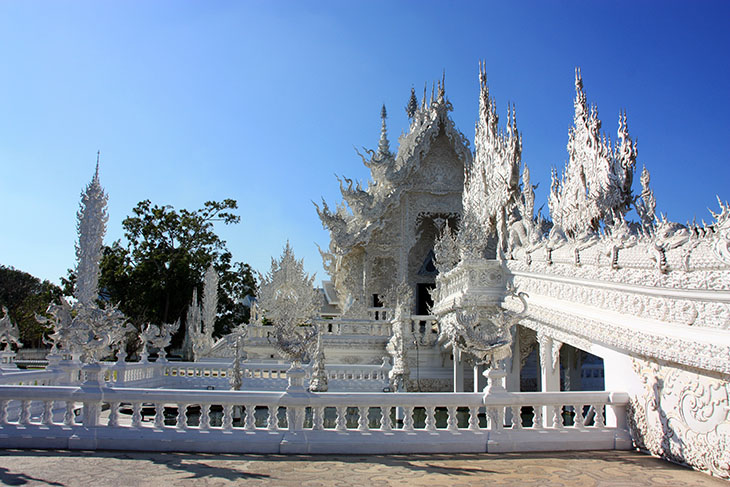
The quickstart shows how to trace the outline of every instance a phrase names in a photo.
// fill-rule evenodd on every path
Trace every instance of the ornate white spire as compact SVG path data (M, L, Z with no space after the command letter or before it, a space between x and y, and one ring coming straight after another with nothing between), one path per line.
M410 97L408 103L405 108L406 113L409 119L413 119L415 115L418 110L418 101L415 94L415 90L412 86Z
M210 339L212 344L212 337L217 314L218 296L219 278L212 264L206 270L204 277L204 283L202 305L202 316L203 334Z
M304 361L309 354L317 334L315 327L303 327L299 325L311 325L318 314L321 304L321 297L313 286L314 276L310 276L304 271L303 260L296 259L288 241L287 242L283 254L278 260L272 258L271 269L266 275L259 274L260 287L257 293L259 307L262 313L261 318L265 318L273 324L273 333L269 333L269 341L282 356L296 363Z
M391 156L387 134L387 127L386 125L387 113L385 105L382 105L381 116L382 123L381 128L381 134L379 142L377 156L381 159Z
M81 195L80 209L77 214L77 222L78 242L76 246L76 255L77 261L76 270L77 280L74 295L77 300L85 305L91 303L98 297L99 264L102 254L103 239L108 218L106 209L108 197L99 182L99 161L100 153L98 153L95 173L91 181Z
M632 201L631 187L637 154L636 145L629 136L625 112L619 115L618 143L612 151L610 140L600 133L601 123L595 105L589 109L580 70L576 69L575 85L576 95L574 102L574 126L570 129L568 145L569 160L560 178L555 170L553 174L551 193L549 197L549 205L553 222L569 236L574 236L597 231L602 220L611 223L616 216L622 218L629 209Z
M486 234L492 234L497 230L502 250L506 251L508 215L518 202L520 194L519 187L519 172L521 161L521 139L517 131L516 116L514 106L508 106L508 121L506 133L499 130L499 121L494 100L490 97L485 66L481 61L479 67L480 96L479 101L479 114L475 134L475 157L472 165L467 167L463 198L464 222L477 222L482 227L480 231Z

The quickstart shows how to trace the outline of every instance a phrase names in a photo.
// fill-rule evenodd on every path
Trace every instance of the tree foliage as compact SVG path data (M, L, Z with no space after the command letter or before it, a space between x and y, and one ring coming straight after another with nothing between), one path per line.
M20 333L20 339L25 348L38 348L42 346L42 338L48 330L46 326L40 324L35 318L35 313L44 315L49 304L62 295L62 289L48 281L43 281L25 272L13 268L0 265L0 306L7 307L12 322L18 326Z
M146 200L139 203L122 223L126 245L119 241L105 247L101 261L100 296L102 300L117 304L137 328L148 322L157 324L173 322L180 319L183 324L194 287L200 295L205 271L211 262L220 276L218 312L214 334L220 336L229 332L234 326L248 320L248 310L240 303L244 296L255 293L255 282L250 266L241 262L233 262L225 243L215 232L215 223L234 224L241 220L232 212L238 208L235 200L227 199L220 202L209 201L200 209L193 211L182 209L178 211L171 206L157 206ZM182 342L184 325L173 340L173 348Z

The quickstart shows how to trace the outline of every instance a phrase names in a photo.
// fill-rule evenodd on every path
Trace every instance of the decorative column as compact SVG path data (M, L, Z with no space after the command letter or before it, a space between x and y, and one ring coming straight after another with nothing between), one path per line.
M511 392L520 392L521 361L519 330L515 329L513 336L512 351L511 357L507 364L511 365L507 371L506 385L506 389ZM519 327L519 324L514 326Z
M453 376L454 392L464 392L464 371L463 364L461 356L461 351L456 347L452 345L453 359Z
M540 370L541 392L560 392L560 364L559 362L561 342L555 340L542 332L538 332L538 338L540 362ZM552 426L553 414L553 410L552 406L545 406L543 409L543 426L548 427Z

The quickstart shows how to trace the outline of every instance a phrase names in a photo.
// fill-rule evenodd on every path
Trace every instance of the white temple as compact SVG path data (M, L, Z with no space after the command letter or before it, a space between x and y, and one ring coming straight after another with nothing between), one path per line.
M381 336L389 333L377 324L390 320L395 300L387 301L388 291L402 281L415 296L405 342L410 390L481 390L479 364L473 351L492 349L479 341L497 338L505 312L519 315L518 325L510 330L511 353L498 364L505 369L507 390L518 391L526 383L524 367L533 350L539 357L535 379L541 391L580 390L584 387L627 391L631 397L628 418L635 444L658 455L726 476L730 457L729 386L730 362L730 207L721 201L712 224L680 225L658 216L647 167L642 169L639 192L632 189L638 150L629 133L626 113L620 113L614 142L602 132L595 105L590 108L579 69L575 74L574 125L568 133L568 163L562 172L553 171L548 220L534 214L534 194L527 165L521 162L522 133L518 132L515 109L508 107L506 125L500 126L494 99L490 95L484 70L480 67L479 116L472 155L467 141L449 118L450 106L442 80L435 93L418 103L413 95L407 108L411 123L395 155L389 150L384 113L379 149L362 158L373 174L366 187L346 179L340 184L344 202L333 211L325 202L317 212L332 236L329 250L321 253L332 282L324 282L327 301L339 311L331 320L336 336L324 335L328 354L353 362L377 362ZM510 295L513 289L526 295L527 308ZM641 221L627 221L626 215L633 207ZM597 359L583 365L581 358Z
M514 106L507 109L507 124L500 125L495 102L489 92L485 69L479 66L479 115L473 150L450 118L444 79L419 102L413 92L406 107L411 124L394 154L387 136L385 107L378 149L361 156L373 177L366 185L344 178L339 181L344 202L333 209L323 201L316 209L332 240L322 256L331 278L319 293L288 245L263 281L250 324L214 343L212 334L218 277L208 270L201 308L195 295L188 317L188 350L196 362L169 363L162 352L157 361L127 362L120 352L115 363L99 360L122 343L125 319L113 308L102 310L93 303L98 277L98 249L104 232L106 198L96 174L84 197L79 219L78 268L83 291L73 309L65 302L53 310L54 346L47 370L26 372L0 370L0 448L96 448L273 453L323 453L486 452L635 448L730 479L730 205L721 201L713 223L680 225L659 216L646 167L639 178L640 191L633 189L638 153L623 112L614 141L602 133L596 107L590 108L579 70L575 75L574 124L568 135L568 163L562 172L553 171L548 216L536 215L529 168L521 160L522 139ZM144 344L164 350L177 324L148 325L141 335ZM626 219L633 208L640 221Z

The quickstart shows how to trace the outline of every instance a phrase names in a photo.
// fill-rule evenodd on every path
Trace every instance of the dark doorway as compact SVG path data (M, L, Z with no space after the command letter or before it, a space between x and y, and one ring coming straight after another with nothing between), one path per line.
M435 283L418 283L416 293L416 315L425 315L429 314L430 310L434 303L429 291L433 290L435 287Z

